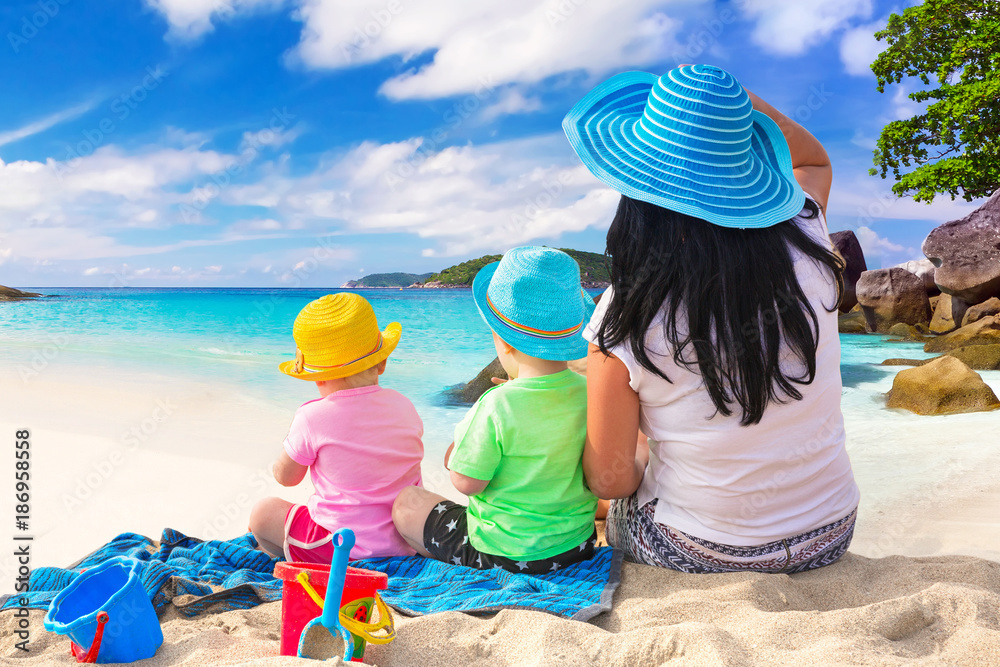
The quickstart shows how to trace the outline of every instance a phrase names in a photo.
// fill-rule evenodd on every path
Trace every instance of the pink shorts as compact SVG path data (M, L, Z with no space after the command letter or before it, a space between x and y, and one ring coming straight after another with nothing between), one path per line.
M306 505L293 505L286 515L284 530L285 539L283 547L286 560L293 562L302 562L326 564L331 564L334 551L331 540L332 536L331 532L313 521Z

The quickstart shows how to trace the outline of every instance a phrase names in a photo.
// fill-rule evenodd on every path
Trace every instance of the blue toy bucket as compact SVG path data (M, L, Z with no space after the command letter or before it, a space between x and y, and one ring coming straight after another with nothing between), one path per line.
M82 573L53 599L44 620L45 630L69 636L75 644L73 651L79 662L114 663L135 661L153 656L163 640L162 631L154 609L140 581L140 560L124 557L115 557Z

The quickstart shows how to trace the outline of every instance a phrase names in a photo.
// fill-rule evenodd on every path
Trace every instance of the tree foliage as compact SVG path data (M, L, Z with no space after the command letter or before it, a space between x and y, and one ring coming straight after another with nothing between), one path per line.
M428 282L440 282L444 284L457 285L464 285L471 286L475 277L482 268L489 264L500 260L502 255L488 255L479 258L471 260L449 267L438 273L433 275L429 278Z
M448 268L429 277L428 282L439 281L444 284L471 286L475 277L484 266L500 260L502 255L489 255L470 260ZM568 249L560 249L578 262L581 274L581 280L585 282L607 282L611 279L604 254Z
M917 77L924 85L907 96L926 107L910 119L892 121L882 130L874 155L875 168L869 172L885 178L890 170L896 182L891 189L898 196L913 195L914 200L931 202L938 193L960 196L969 201L992 194L1000 185L1000 17L1000 0L925 0L922 4L908 8L901 15L891 14L886 29L875 34L877 39L886 41L888 45L872 65L881 93L889 83L900 84L904 78Z
M431 273L421 274L416 274L396 272L394 273L387 273L371 274L358 279L356 282L358 287L378 288L391 287L407 287L415 283L423 283L432 275Z

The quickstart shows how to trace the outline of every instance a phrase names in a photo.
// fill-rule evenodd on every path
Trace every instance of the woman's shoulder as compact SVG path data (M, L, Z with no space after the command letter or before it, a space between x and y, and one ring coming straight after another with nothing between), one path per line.
M800 228L807 233L815 240L825 244L830 245L829 232L824 211L810 194L806 192L807 204L797 216L793 220Z

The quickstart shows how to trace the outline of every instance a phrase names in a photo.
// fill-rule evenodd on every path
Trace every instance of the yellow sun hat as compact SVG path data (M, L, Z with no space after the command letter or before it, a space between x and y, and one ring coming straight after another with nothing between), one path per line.
M379 330L375 314L369 302L359 295L347 292L324 296L310 303L300 311L293 324L293 336L296 343L296 359L279 364L280 371L292 377L309 381L317 381L341 378L356 374L375 366L387 358L398 344L401 334L401 324L394 322L389 324L383 332Z

